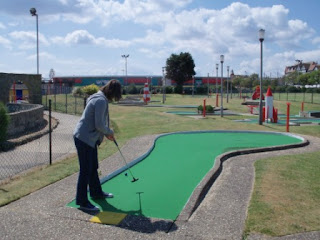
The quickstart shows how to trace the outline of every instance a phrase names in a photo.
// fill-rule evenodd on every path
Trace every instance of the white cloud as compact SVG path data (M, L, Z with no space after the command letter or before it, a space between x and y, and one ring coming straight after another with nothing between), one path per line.
M21 41L18 43L17 44L19 49L30 49L35 47L36 45L35 46L37 35L36 37L36 32L26 31L16 31L12 32L8 35L13 39ZM49 44L48 40L46 38L43 34L39 33L39 45L41 44L48 46Z
M298 52L295 54L296 58L294 59L300 59L304 61L302 62L308 62L315 61L319 63L320 63L320 49L313 49L315 50L308 51Z
M192 2L192 0L147 0L143 1L139 0L124 0L123 2L112 0L107 1L103 0L79 0L77 5L82 11L81 16L79 15L77 16L73 13L65 18L72 21L78 22L82 20L87 22L91 21L96 18L104 25L110 24L115 21L130 21L142 24L144 25L159 24L163 21L163 17L168 14L167 13L177 9L183 8Z
M252 7L250 2L246 4L239 2L235 2L222 9L215 9L216 5L207 3L202 6L211 4L212 8L204 8L196 1L186 0L59 0L57 1L45 1L36 7L41 17L41 25L40 44L47 48L39 48L45 50L47 54L58 55L58 51L68 51L69 46L94 46L91 51L85 52L89 59L97 59L90 54L95 54L101 49L108 48L108 55L116 54L119 58L119 50L125 50L132 59L136 56L130 67L143 72L143 67L154 73L154 68L161 69L167 57L172 53L187 52L191 53L200 72L204 73L211 72L214 67L215 63L219 62L219 55L224 53L226 60L226 65L230 65L237 72L259 72L259 55L260 45L258 39L258 30L263 27L266 31L264 46L264 71L269 72L282 71L286 64L292 64L296 58L316 60L320 43L319 34L306 22L300 19L292 18L290 14L291 6L277 5L266 7ZM15 16L7 21L1 19L0 30L8 33L0 36L0 45L8 48L14 46L21 49L35 48L36 34L27 30L34 29L35 18L31 18L25 3L21 0L22 8L18 11L11 1L5 1L6 8L5 13ZM90 66L98 73L100 65L103 69L108 68L105 64L118 65L118 63L108 62L104 59L104 63ZM121 69L116 66L110 66L110 73L115 69ZM49 59L50 55L43 54L43 58ZM82 67L81 61L75 61L80 66L77 70ZM49 48L59 44L59 49ZM10 23L17 24L14 28ZM18 13L23 17L17 18ZM10 33L11 29L18 30ZM148 64L144 63L149 58Z
M1 21L0 24L0 29L5 29L6 27Z
M250 56L257 53L259 45L258 38L258 30L262 27L266 29L266 41L287 48L301 44L302 41L311 37L315 33L306 23L300 20L292 20L288 19L288 9L281 5L276 5L271 7L259 8L251 8L249 5L237 2L225 8L220 11L207 9L196 9L189 11L174 12L168 11L162 21L163 27L158 30L148 30L144 38L135 39L134 41L150 45L161 46L171 46L176 50L181 50L185 49L200 52L207 54L228 54L234 56Z
M40 52L39 54L39 58L42 60L56 60L56 57L53 55L47 52ZM25 59L32 60L33 60L37 58L37 54L33 54L29 56Z
M169 51L171 50L163 48L161 49L145 48L138 48L139 52L143 53L147 58L154 59L163 59L169 56L171 52Z
M97 45L109 48L114 48L127 47L131 44L129 43L131 42L117 39L108 39L101 37L97 38L95 37L86 30L77 30L70 33L69 33L64 37L54 37L51 39L53 43L60 44L68 44L66 45L80 44Z
M64 5L68 5L68 0L59 0L60 3Z
M320 44L320 37L315 37L312 41L312 43L316 45L316 44Z
M1 45L7 48L11 48L11 41L4 37L0 36L0 45Z

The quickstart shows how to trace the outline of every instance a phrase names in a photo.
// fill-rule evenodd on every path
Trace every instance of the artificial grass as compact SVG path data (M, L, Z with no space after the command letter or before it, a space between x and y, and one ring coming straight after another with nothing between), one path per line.
M100 207L102 211L116 212L155 218L175 220L185 205L195 188L214 165L215 160L217 156L225 152L242 149L290 144L302 142L302 140L291 136L279 134L266 133L230 132L204 132L178 133L162 136L156 140L155 147L147 157L135 165L131 168L134 175L139 177L139 181L132 183L130 174L126 175L122 173L104 183L101 187L107 192L112 192L116 197L112 199L95 201ZM68 206L77 207L75 200Z

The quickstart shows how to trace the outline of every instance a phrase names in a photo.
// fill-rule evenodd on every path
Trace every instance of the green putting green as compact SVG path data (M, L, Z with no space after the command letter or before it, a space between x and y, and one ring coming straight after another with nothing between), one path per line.
M213 132L201 132L177 133L160 136L155 142L154 147L147 156L130 168L134 176L140 179L132 184L130 173L123 168L124 170L102 184L103 190L107 192L112 192L115 197L111 199L91 201L101 208L102 211L106 211L130 214L156 218L175 220L184 207L195 188L213 166L217 156L225 152L242 149L264 147L300 143L304 140L290 135L277 133L253 132L211 131ZM78 207L73 200L68 206L73 207Z

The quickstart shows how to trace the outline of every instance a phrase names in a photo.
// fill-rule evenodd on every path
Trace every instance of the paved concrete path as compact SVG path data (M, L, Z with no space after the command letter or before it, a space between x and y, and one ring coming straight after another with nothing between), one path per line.
M46 134L41 137L30 142L16 147L12 150L5 152L0 152L0 180L10 177L36 166L47 164L49 164L49 134ZM52 135L52 162L60 159L71 153L76 153L72 135L74 127L79 120L81 116L70 115L56 112L52 112L52 117L58 119L59 123L57 128L53 130ZM48 115L48 111L44 113Z
M74 199L77 174L71 176L44 188L6 206L0 208L1 221L0 226L0 239L104 239L179 239L183 240L192 239L242 239L243 230L249 201L254 181L254 161L263 158L285 154L294 154L312 151L320 150L320 138L304 136L311 142L308 146L301 148L272 152L259 153L234 157L224 162L222 173L208 192L203 201L188 221L168 221L129 216L118 226L113 226L89 223L91 216L79 210L66 207L67 203ZM122 147L122 151L128 162L145 153L151 147L156 135L138 137L131 140ZM120 154L116 153L100 163L100 169L103 177L123 166ZM307 233L271 239L320 239L320 232ZM248 239L270 239L264 236L254 235Z

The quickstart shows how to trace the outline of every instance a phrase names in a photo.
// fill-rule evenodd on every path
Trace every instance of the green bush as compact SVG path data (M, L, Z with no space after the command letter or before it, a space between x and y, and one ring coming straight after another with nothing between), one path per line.
M169 94L173 93L174 91L173 87L171 86L166 86L166 93Z
M8 126L9 124L9 114L8 116L6 108L2 102L0 102L0 144L6 140Z
M307 88L306 91L306 93L312 93L316 92L315 89L311 88Z
M214 107L213 109L212 105L206 105L206 112L214 112ZM199 105L198 107L198 111L203 111L203 105Z
M86 86L82 88L82 91L88 96L89 96L99 91L99 87L97 85L93 84Z
M84 94L83 89L79 87L75 87L72 92L72 95L75 96L83 96Z
M285 92L286 90L285 86L277 86L275 90L277 92Z
M174 93L181 94L182 94L183 90L183 86L181 85L177 85L176 87L175 85L174 92Z
M135 84L131 84L126 88L126 92L129 94L135 94L139 93L137 87L136 88Z
M199 86L195 88L197 89L196 90L197 94L207 94L207 89L208 91L207 86Z
M287 92L294 93L301 92L300 88L299 88L292 86L287 86L287 90L286 88Z

